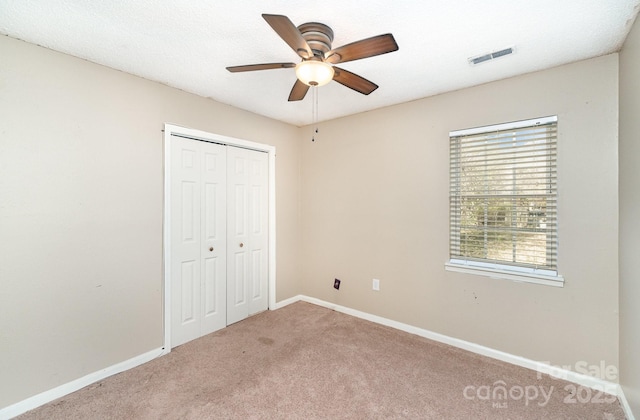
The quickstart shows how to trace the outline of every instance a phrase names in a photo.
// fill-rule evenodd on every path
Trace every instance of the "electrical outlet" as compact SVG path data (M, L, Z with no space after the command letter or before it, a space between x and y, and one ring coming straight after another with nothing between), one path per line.
M333 287L338 290L339 290L340 286L341 280L340 280L336 278L334 281L334 285Z
M373 279L372 286L373 290L375 291L379 291L380 289L380 280L378 279Z

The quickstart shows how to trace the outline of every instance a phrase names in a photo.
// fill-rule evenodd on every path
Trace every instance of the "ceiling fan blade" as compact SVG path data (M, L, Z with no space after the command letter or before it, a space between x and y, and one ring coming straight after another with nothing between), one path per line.
M262 14L262 16L273 29L299 56L305 59L313 57L313 52L300 32L287 16L280 15Z
M372 92L378 88L378 85L358 75L345 70L334 66L334 75L333 80L345 86L365 95L368 95Z
M284 68L295 68L297 64L293 63L264 63L262 64L243 65L237 66L231 66L225 68L230 72L242 72L251 71L264 70Z
M336 64L361 59L395 51L399 48L392 34L383 34L351 43L330 51L325 55L328 63Z
M288 101L298 101L303 99L308 91L310 86L309 86L305 84L299 80L296 80L296 82L293 87L289 96Z

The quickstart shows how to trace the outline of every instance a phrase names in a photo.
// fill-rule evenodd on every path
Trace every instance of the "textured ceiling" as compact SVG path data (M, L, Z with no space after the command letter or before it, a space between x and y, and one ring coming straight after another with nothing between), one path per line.
M119 0L103 1L81 0L0 0L0 33L82 58L295 125L306 125L312 121L312 94L299 102L286 101L296 76L293 68L233 74L226 71L225 66L270 62L299 62L299 58L262 18L262 13L287 15L295 25L315 21L329 25L334 31L334 48L354 41L389 32L394 34L400 51L342 64L344 68L376 83L381 87L366 97L335 82L319 88L319 120L327 120L395 104L614 52L620 48L638 12L640 0L465 0L453 1L325 0L321 2L282 0ZM513 46L514 54L473 66L469 65L468 58Z

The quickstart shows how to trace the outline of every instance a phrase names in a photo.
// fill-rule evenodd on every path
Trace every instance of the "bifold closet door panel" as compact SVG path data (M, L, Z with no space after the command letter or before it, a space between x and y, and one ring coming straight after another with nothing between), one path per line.
M172 346L176 346L226 326L226 146L173 136L171 155L171 213L170 217L171 241L171 315Z
M268 158L267 153L232 147L228 147L227 156L227 242L228 246L227 281L227 324L231 324L268 308Z
M202 274L201 278L202 290L201 306L203 319L201 329L201 335L208 334L222 328L226 327L226 278L227 248L226 214L227 204L226 200L227 190L226 176L227 146L203 142L202 196L201 213L202 242L201 251L204 255L202 259Z

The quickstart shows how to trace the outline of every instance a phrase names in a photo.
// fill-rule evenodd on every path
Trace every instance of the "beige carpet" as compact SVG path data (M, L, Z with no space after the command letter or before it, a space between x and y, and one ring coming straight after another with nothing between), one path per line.
M268 311L176 348L169 354L139 367L106 379L21 416L25 419L384 419L400 418L424 419L625 419L620 404L614 398L549 377L538 378L536 372L497 361L300 301L276 311Z

